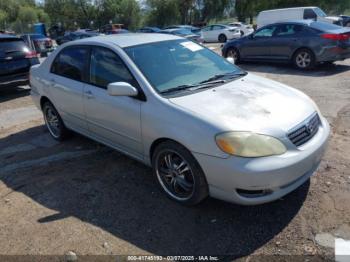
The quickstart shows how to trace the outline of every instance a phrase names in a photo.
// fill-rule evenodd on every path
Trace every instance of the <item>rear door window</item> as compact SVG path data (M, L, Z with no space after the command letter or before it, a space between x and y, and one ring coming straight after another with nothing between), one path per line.
M278 26L278 27L275 35L279 37L297 36L298 35L303 31L303 27L302 25L290 24L285 24Z
M52 73L68 78L78 81L84 81L84 74L86 67L88 63L88 47L73 46L75 47L69 47L62 50L56 57L52 65L51 69L51 73Z

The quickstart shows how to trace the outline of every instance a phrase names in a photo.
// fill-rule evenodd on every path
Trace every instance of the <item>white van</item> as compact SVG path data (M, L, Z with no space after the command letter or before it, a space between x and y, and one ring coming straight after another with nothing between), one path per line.
M294 20L311 19L323 22L326 22L335 24L342 25L342 18L338 17L334 17L328 16L326 14L323 10L318 7L297 7L295 8L290 8L280 9L268 10L260 12L257 18L257 27L259 28L266 25L274 23L281 22L289 20Z

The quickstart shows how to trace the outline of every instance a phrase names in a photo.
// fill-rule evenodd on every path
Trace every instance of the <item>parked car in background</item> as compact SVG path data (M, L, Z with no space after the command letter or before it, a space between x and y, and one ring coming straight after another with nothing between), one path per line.
M121 29L125 29L124 26L124 24L107 24L103 26L102 26L100 30L101 33L108 34L117 34Z
M239 38L241 37L241 33L239 29L235 27L225 25L217 24L216 25L212 25L202 28L201 33L202 38L204 42L219 42L223 43L227 41L227 40Z
M343 26L348 27L350 27L350 16L342 15L339 16L343 19Z
M0 90L3 88L19 86L28 84L29 78L29 70L32 65L39 64L39 61L36 52L28 48L23 39L12 35L0 34Z
M203 40L199 34L196 34L192 32L189 30L182 28L175 28L173 29L166 29L159 32L160 33L167 34L171 34L183 37L188 39L192 41L194 41L198 43L202 43L203 41Z
M115 30L107 31L105 33L106 35L117 34L122 34L129 33L131 32L126 29L113 29Z
M254 32L253 26L252 25L248 25L240 22L232 22L234 23L229 23L229 26L238 28L240 31L242 36L244 35L248 35Z
M312 69L317 63L324 62L333 62L350 58L350 28L346 28L332 24L310 20L300 20L292 22L277 23L260 28L255 33L237 40L226 43L222 49L222 55L225 57L233 57L237 62L244 61L264 61L293 63L297 68L304 69Z
M59 45L64 44L64 43L76 40L91 37L100 35L98 34L100 33L92 32L81 32L78 31L74 32L67 32L63 37L59 37L56 39L56 43Z
M161 29L157 27L145 27L138 29L137 32L142 33L157 33L161 31Z
M163 29L186 29L192 32L192 33L199 34L201 30L200 28L194 26L188 25L173 25L171 26L166 27Z
M323 22L331 23L333 24L342 25L342 18L333 16L327 16L323 10L318 7L314 7L301 7L291 8L279 9L269 10L263 11L258 14L257 21L257 27L260 28L266 25L291 20L312 19L316 21Z
M130 34L123 36L104 36L76 41L59 48L40 65L31 68L32 100L42 112L49 132L57 140L63 140L70 129L118 150L152 167L154 175L160 187L168 197L182 204L191 205L199 203L209 195L213 197L238 204L251 205L277 200L305 183L318 167L327 145L330 131L329 125L313 101L303 93L285 85L245 72L210 50L194 42L169 34Z
M25 35L21 35L21 37L26 43L26 45L34 50L39 54L42 56L46 56L48 52L52 52L54 47L53 48L53 43L51 39L51 38L41 34L23 34Z

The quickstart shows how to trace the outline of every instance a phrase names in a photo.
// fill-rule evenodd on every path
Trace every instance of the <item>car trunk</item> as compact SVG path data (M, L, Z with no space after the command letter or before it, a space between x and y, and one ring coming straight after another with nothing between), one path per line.
M26 57L29 51L25 44L23 40L15 38L6 38L4 39L0 39L0 77L28 72L31 65L30 60Z

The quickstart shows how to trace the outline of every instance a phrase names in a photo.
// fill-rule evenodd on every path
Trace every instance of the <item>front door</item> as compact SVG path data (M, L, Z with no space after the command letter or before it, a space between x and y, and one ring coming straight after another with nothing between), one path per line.
M116 96L110 96L107 91L107 84L115 82L125 82L129 83L133 86L138 88L138 84L124 63L114 51L103 47L92 47L91 52L89 76L88 82L84 88L84 104L87 122L90 134L109 145L115 147L124 152L129 153L137 157L142 158L143 151L141 137L141 105L143 102L134 97Z
M277 27L276 25L272 26L268 26L263 28L259 30L253 35L249 36L247 40L241 48L241 57L244 59L268 59L270 54L270 44L275 31Z

